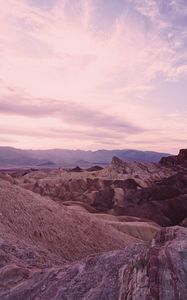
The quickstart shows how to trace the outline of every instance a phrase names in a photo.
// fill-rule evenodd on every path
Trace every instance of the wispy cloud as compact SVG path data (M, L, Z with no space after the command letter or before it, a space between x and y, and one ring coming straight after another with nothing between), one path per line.
M57 117L65 123L78 125L77 124L88 126L95 128L103 128L108 130L112 130L119 131L123 130L124 134L126 133L131 134L143 131L143 129L137 127L131 123L111 115L106 114L98 110L87 107L80 104L70 102L60 101L49 99L38 99L26 98L24 99L19 96L18 103L14 102L16 97L10 98L0 98L0 114L16 115L25 116L32 118L38 118L52 116Z
M163 18L168 25L167 19L160 15L157 1L147 1L132 1L139 14L135 23L133 12L129 15L125 12L113 21L107 32L98 32L94 30L93 18L94 10L94 1L79 1L79 14L75 19L65 13L64 7L68 5L66 1L57 1L50 12L37 7L30 6L22 0L19 4L14 0L10 0L3 3L1 9L1 24L6 21L6 26L1 26L3 30L3 35L0 41L2 48L1 76L7 79L11 84L22 85L32 94L40 93L41 96L68 96L72 98L97 91L99 86L103 86L116 88L120 85L126 87L133 84L146 85L160 73L169 78L173 77L177 58L174 50L170 46L169 42L161 37L154 27L149 31L144 29L142 15L146 15L154 22L161 24ZM69 6L75 6L75 2L69 1ZM174 76L180 76L179 70ZM10 11L10 6L15 8Z
M170 136L169 130L175 123L170 119L167 133L163 126L165 122L162 110L168 108L163 95L162 107L155 108L155 97L154 91L159 88L160 82L184 82L187 77L187 41L185 0L160 0L126 0L111 0L104 5L104 1L88 0L20 0L1 1L0 24L0 53L1 57L0 66L0 109L3 125L7 124L13 116L26 119L32 130L32 122L49 129L53 120L55 130L65 126L67 134L67 147L73 145L68 142L77 126L81 127L81 132L95 128L107 131L106 137L102 137L103 144L113 142L106 140L108 132L129 134L129 138L121 139L118 147L127 146L126 142L132 139L146 142L151 136L146 132L158 128L169 140ZM93 136L89 135L90 146L96 141ZM170 104L169 113L174 113ZM52 142L52 137L48 131L48 136ZM175 132L180 135L178 126ZM84 138L79 134L80 141ZM138 142L137 147L142 146Z

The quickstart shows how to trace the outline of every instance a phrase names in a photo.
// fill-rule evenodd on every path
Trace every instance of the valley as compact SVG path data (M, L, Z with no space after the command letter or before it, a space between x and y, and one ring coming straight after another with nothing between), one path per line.
M186 220L187 216L187 150L183 150L174 158L175 164L170 163L171 157L161 159L160 163L126 162L114 156L109 165L104 168L93 167L87 171L81 168L67 169L35 169L3 171L0 174L0 299L4 300L23 299L115 299L160 299L167 300L185 299L187 288L187 272L186 268L187 238Z

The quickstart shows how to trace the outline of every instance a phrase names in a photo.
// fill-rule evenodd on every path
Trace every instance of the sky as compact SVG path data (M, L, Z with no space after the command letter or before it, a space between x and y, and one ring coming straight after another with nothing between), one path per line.
M92 150L101 149L134 149L160 151L171 153L177 153L180 148L187 148L187 0L5 0L0 0L0 146L10 146L26 149L45 149L58 148Z

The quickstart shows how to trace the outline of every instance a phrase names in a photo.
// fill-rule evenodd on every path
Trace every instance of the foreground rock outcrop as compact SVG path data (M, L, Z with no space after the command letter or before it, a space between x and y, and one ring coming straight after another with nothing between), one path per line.
M38 299L43 300L66 300L89 299L93 300L104 299L112 300L116 299L123 300L139 299L144 300L152 299L153 300L186 300L187 288L187 229L180 227L164 228L149 245L141 243L127 247L121 251L117 251L109 252L90 257L82 261L62 267L54 268L32 269L25 265L17 264L13 261L7 261L6 264L1 264L0 273L0 299L5 300L12 300L25 299L34 300Z

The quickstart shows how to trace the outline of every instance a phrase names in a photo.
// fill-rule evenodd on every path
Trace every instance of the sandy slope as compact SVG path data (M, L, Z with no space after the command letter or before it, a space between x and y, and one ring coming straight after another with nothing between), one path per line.
M64 260L72 261L83 258L88 255L110 250L119 249L123 249L126 245L131 244L138 240L113 228L105 222L94 217L90 214L78 211L74 211L65 207L60 206L52 200L33 193L3 180L0 180L0 221L1 237L11 235L15 239L19 239L27 243L32 243L34 247L39 247L48 251L54 255L56 255Z

